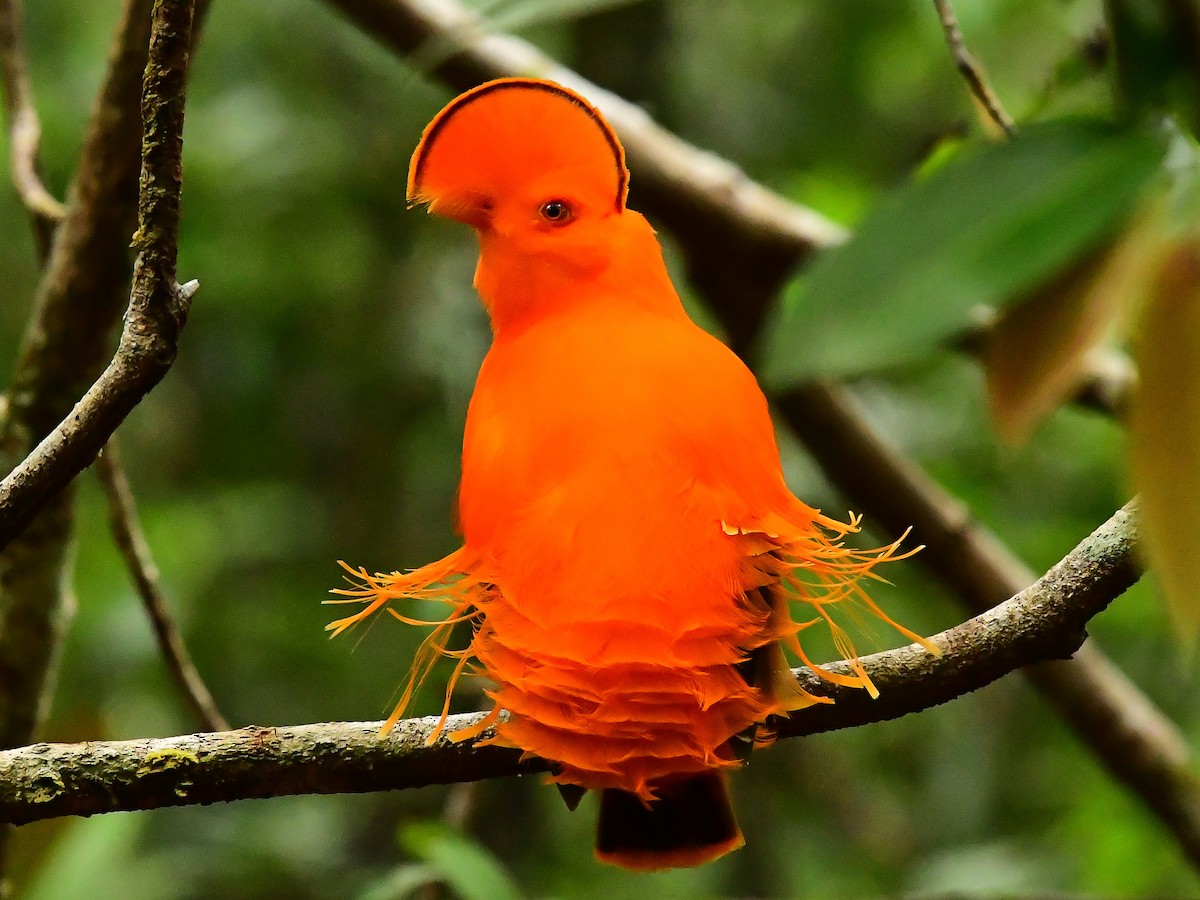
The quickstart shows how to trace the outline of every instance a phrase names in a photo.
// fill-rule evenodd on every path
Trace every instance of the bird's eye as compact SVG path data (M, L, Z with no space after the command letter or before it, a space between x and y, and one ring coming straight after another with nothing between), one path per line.
M539 210L539 215L546 221L555 225L563 225L570 221L573 215L572 209L566 201L560 200L551 200L542 204Z

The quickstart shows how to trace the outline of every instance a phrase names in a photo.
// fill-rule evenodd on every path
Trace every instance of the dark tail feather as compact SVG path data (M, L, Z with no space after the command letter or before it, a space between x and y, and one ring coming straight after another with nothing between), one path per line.
M731 807L724 773L710 772L655 787L658 798L647 806L635 794L611 789L602 791L596 850L596 857L603 862L642 872L699 865L715 859L742 846L744 841Z

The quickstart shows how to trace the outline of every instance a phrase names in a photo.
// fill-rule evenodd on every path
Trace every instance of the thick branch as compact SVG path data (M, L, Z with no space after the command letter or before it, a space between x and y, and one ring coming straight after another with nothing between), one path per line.
M132 244L138 250L133 287L120 344L112 361L67 417L0 484L0 548L13 539L38 508L88 466L110 436L139 401L164 376L174 359L178 334L184 323L194 285L181 289L175 281L184 104L193 0L156 0L142 99L143 144L139 199L139 227Z
M203 728L210 731L226 731L230 728L190 656L167 605L158 570L141 526L134 497L123 468L117 442L114 436L97 459L97 469L106 497L114 540L128 568L155 634L161 656L195 720Z
M474 740L455 745L444 736L431 746L424 745L437 719L404 720L385 739L378 736L379 723L340 723L272 728L250 727L236 731L152 740L36 745L0 753L0 820L20 824L45 818L309 793L361 792L461 782L546 770L546 762L521 758L520 751L478 745ZM1136 533L1131 506L1119 511L1033 586L992 610L931 638L944 652L938 659L915 645L866 657L861 661L883 694L874 702L864 691L831 685L804 669L796 671L806 690L833 697L837 702L800 711L779 725L780 736L812 734L883 720L922 710L984 686L1019 667L1039 660L1068 657L1084 640L1086 623L1139 577L1133 558ZM482 714L452 716L449 732L473 724ZM834 663L830 669L848 674L845 663Z

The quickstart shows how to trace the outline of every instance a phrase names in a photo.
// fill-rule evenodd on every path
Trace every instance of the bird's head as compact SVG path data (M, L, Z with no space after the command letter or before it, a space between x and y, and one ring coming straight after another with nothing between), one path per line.
M554 294L570 283L597 278L620 251L634 216L642 225L634 227L651 234L641 217L625 211L628 177L622 145L597 110L578 94L555 83L530 79L504 79L484 84L454 99L427 127L411 161L408 185L409 204L427 204L430 212L470 224L480 237L481 257L475 283L494 316L500 304L526 303L530 293Z

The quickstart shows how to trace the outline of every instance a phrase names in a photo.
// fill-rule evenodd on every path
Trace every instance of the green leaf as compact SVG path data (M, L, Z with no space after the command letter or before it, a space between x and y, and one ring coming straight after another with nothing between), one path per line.
M425 862L427 866L437 871L441 881L447 884L462 900L520 900L522 894L500 862L479 844L439 823L419 822L402 827L399 841L411 853Z
M1062 121L1026 127L1011 142L987 146L954 160L921 181L908 184L881 203L847 244L823 254L808 272L789 287L766 332L762 376L771 387L780 388L820 376L844 376L919 358L971 322L971 311L979 305L1004 306L1096 246L1120 226L1164 157L1165 142L1146 129L1120 129L1095 121Z

